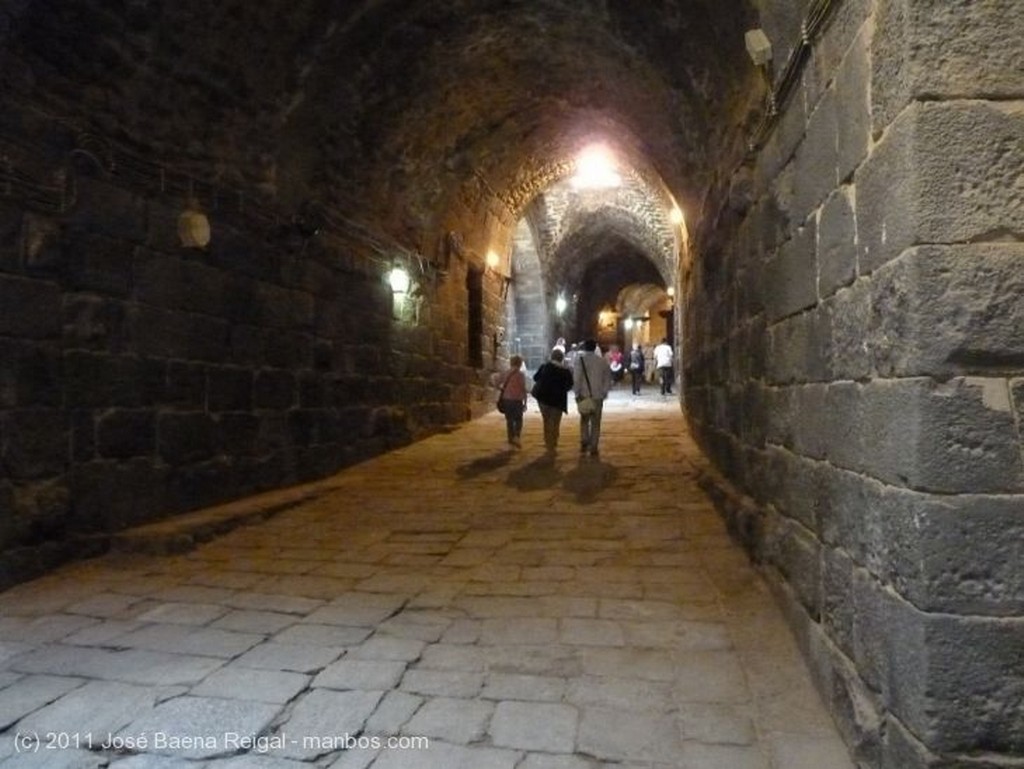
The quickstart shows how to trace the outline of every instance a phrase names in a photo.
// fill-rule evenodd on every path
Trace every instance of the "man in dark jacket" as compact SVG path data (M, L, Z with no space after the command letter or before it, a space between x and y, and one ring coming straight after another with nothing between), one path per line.
M537 401L542 417L546 450L553 453L557 447L562 415L567 412L567 393L573 388L573 374L563 365L564 353L556 347L551 353L549 362L542 364L533 376L535 384L531 393Z

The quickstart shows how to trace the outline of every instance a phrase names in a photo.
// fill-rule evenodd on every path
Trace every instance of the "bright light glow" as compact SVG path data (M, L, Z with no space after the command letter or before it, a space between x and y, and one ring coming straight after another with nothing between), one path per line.
M670 222L674 225L679 225L683 223L684 219L683 213L679 207L674 204L669 213Z
M624 322L624 327L627 331L633 328L633 319L631 318L626 318Z
M583 150L576 160L576 170L571 182L575 189L607 189L621 186L622 182L614 156L608 148L602 145L593 145Z
M674 297L675 291L674 286L669 286L666 290L667 295L670 297Z
M560 315L564 313L567 308L567 302L563 295L559 295L556 300L555 305L556 312Z
M410 277L407 271L400 267L395 267L388 273L387 278L392 291L397 294L404 294L408 292L410 287Z
M486 255L486 263L487 267L493 270L497 268L500 262L500 259L497 253L493 250L489 250Z

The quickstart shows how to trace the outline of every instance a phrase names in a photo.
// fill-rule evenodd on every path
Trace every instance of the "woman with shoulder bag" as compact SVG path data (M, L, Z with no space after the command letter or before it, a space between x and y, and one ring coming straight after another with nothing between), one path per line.
M521 448L520 438L523 425L523 417L526 407L527 392L525 375L522 370L523 358L518 355L514 355L509 358L510 369L503 378L496 408L505 416L508 443L515 448Z

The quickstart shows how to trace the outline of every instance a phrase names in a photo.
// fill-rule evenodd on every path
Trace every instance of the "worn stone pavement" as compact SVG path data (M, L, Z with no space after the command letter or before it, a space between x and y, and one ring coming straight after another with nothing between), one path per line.
M297 506L239 528L183 554L164 556L116 554L74 564L0 596L0 767L143 769L296 769L313 766L338 769L836 769L852 766L767 589L727 534L696 482L696 450L686 435L678 403L648 391L638 398L617 390L606 408L600 460L578 456L576 417L567 417L557 459L545 459L539 414L528 410L522 452L506 451L503 420L497 413L345 471L313 488Z

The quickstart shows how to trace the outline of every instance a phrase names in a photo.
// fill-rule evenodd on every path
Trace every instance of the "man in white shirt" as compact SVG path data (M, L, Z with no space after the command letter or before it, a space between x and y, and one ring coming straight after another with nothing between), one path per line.
M612 381L609 364L597 351L597 342L589 338L582 345L574 363L573 374L574 387L578 411L580 415L581 454L588 453L596 458L599 454L599 443L603 403L609 392ZM581 402L589 401L590 405ZM587 408L591 409L585 414Z
M663 337L661 341L654 349L653 354L654 354L655 366L659 374L660 378L661 395L672 394L673 374L673 351L666 338Z

